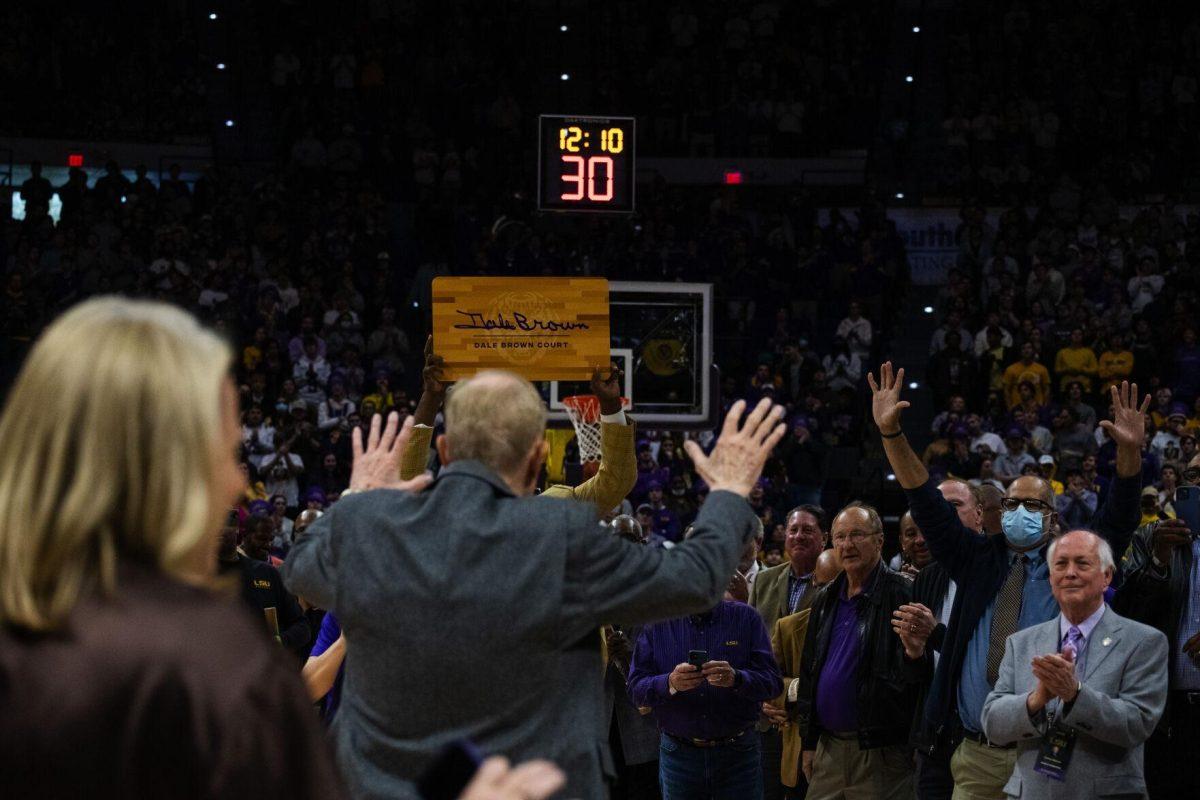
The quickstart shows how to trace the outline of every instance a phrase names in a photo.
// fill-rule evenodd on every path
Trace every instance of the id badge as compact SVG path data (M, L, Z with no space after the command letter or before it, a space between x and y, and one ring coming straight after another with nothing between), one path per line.
M1066 773L1072 756L1076 738L1075 730L1056 723L1048 728L1042 740L1038 756L1034 766L1035 771L1057 781L1065 781Z

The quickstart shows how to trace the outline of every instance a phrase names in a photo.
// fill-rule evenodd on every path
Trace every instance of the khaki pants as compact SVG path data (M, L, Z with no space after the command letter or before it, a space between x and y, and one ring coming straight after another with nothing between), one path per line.
M861 751L856 740L837 739L823 734L819 739L813 760L813 773L805 800L908 800L913 797L913 777L914 765L911 751L906 747L894 746Z
M951 758L951 772L954 782L953 800L1002 800L1005 796L1003 789L1014 771L1018 753L1017 748L1005 749L992 748L969 739L963 739Z

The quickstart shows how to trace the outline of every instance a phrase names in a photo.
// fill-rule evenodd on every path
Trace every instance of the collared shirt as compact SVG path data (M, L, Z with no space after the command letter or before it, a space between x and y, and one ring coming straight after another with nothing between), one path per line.
M754 560L745 574L747 582L748 589L752 589L758 574L762 571L762 567L757 560Z
M987 658L996 600L994 596L980 619L968 645L958 690L958 708L963 726L973 732L980 732L982 728L980 720L984 703L992 687L987 680ZM1022 630L1053 619L1060 613L1058 605L1051 592L1048 565L1045 559L1045 548L1024 553L1029 557L1017 630ZM1009 551L1009 565L1021 554Z
M952 579L948 581L948 588L941 607L938 618L940 624L948 626L957 590L957 583ZM941 653L935 649L932 654L935 668L937 666Z
M798 610L803 595L811 580L811 573L801 576L797 576L793 570L789 568L788 579L788 602L786 615L794 613Z
M845 732L858 730L857 690L859 681L859 669L862 653L862 641L859 623L859 607L865 596L861 593L853 598L846 598L844 586L841 594L837 600L837 606L831 629L828 653L818 680L816 710L822 727L830 731Z
M1192 541L1192 565L1187 585L1186 598L1181 611L1181 616L1172 657L1173 689L1191 691L1200 691L1200 666L1187 654L1183 652L1183 645L1192 637L1200 633L1200 540Z
M1098 609L1077 626L1075 626L1067 619L1065 615L1060 613L1060 652L1067 642L1069 630L1073 627L1077 627L1083 637L1076 646L1075 671L1077 677L1082 680L1086 672L1087 655L1092 632L1105 612L1106 604L1102 601Z
M627 683L630 696L636 706L650 706L661 730L679 737L712 740L734 736L752 727L760 717L761 703L779 695L782 690L782 679L774 657L766 627L758 613L748 605L732 601L724 601L706 614L675 619L648 626L637 639ZM710 661L726 661L738 673L734 687L715 687L704 681L694 689L671 694L668 677L676 666L687 661L690 650L705 650Z

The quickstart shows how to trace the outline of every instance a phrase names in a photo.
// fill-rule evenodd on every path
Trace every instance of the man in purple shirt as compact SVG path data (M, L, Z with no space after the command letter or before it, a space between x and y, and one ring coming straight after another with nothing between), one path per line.
M764 623L754 609L739 602L723 601L708 613L657 623L643 631L636 644L627 684L634 705L652 708L661 732L659 781L665 798L738 800L762 796L759 737L753 732L763 702L779 695L783 684ZM688 662L693 651L702 651L704 659L699 667Z
M853 502L836 516L831 527L833 544L844 572L818 593L812 605L801 665L799 694L802 722L802 768L809 783L808 800L833 800L850 796L883 800L912 796L912 750L906 745L919 688L926 669L923 644L904 642L894 629L893 614L911 601L911 582L882 562L883 526L875 508Z

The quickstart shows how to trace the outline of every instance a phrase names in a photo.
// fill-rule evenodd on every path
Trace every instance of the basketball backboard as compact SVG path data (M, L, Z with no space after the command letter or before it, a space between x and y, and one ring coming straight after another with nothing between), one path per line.
M653 428L702 428L714 425L712 365L713 351L712 326L712 284L613 281L609 283L610 326L613 358L625 372L623 395L631 401L631 411L640 425ZM561 399L578 394L591 394L588 383L551 381L537 385L548 405L551 425L570 426Z

